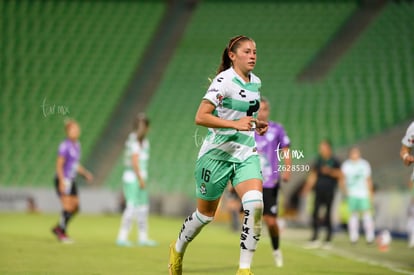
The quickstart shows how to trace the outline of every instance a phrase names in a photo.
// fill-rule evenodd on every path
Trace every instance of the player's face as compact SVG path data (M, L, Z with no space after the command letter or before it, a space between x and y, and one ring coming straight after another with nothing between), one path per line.
M72 123L67 129L67 137L72 140L77 140L79 138L80 134L80 128L78 124L76 123Z
M254 41L246 40L248 41L244 41L240 42L238 48L237 48L235 53L230 51L229 56L232 61L234 67L242 72L246 74L253 70L256 64L256 45Z
M258 119L264 121L268 121L269 115L270 115L270 111L269 104L266 102L261 100L260 107L258 114Z
M332 152L331 148L329 144L325 142L322 142L319 147L319 151L320 155L324 158L330 158L332 154Z
M138 139L140 139L144 138L147 134L149 130L149 127L142 121L140 121L140 125L137 131Z
M358 160L360 157L360 150L357 148L353 148L352 150L351 148L349 155L350 159L354 160Z

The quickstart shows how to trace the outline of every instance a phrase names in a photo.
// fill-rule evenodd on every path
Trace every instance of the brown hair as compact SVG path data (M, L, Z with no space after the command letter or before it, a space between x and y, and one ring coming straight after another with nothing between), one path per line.
M144 139L146 134L146 130L149 126L150 122L148 117L147 117L145 113L139 113L136 117L133 123L133 130L137 133L138 139L141 143L143 139Z
M64 121L64 126L65 132L67 132L71 126L76 125L74 124L78 125L78 122L75 120L71 118L66 118Z
M229 56L230 51L235 53L240 45L241 42L246 41L253 41L253 39L243 35L239 35L230 39L228 44L224 50L222 56L221 62L217 71L217 74L230 68L232 64L232 62Z

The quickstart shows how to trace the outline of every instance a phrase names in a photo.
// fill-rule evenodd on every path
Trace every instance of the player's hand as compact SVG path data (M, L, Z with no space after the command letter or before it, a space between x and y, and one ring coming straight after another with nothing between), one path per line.
M267 132L268 128L268 123L264 121L258 120L256 120L256 131L259 135L263 135Z
M65 180L59 180L59 184L58 187L60 194L61 194L65 195L66 193L66 185L64 181Z
M330 175L332 171L332 170L333 169L328 166L324 166L322 167L321 168L321 173L325 175Z
M240 131L249 131L253 128L252 127L253 122L257 122L256 121L253 117L249 116L245 116L247 117L242 117L242 118L233 122L234 123L233 128Z
M412 165L410 164L414 163L414 156L412 155L408 155L404 160L404 164L407 166Z
M68 195L70 192L72 184L71 183L68 179L62 179L64 180L59 180L59 190L60 194L64 195Z
M88 171L86 171L84 175L85 178L88 183L89 181L89 183L93 181L94 177L93 178L93 174Z
M281 178L283 182L288 182L290 179L290 172L286 171L284 173L283 171Z
M142 179L141 181L140 179L139 184L140 189L145 189L146 185L144 181Z

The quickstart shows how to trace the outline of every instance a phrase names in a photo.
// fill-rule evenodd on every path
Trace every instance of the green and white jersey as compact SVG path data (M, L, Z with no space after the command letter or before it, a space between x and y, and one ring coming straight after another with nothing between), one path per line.
M369 163L364 159L360 159L356 161L351 160L347 159L342 165L341 169L345 177L345 180L348 196L358 198L369 198L369 191L367 183L368 178L371 176L371 168Z
M139 160L139 166L142 177L147 181L148 175L148 166L150 147L149 140L145 139L140 143L138 142L136 133L133 132L129 134L127 141L125 143L124 161L125 169L124 175L123 177L125 182L131 182L136 181L136 176L133 170L132 165L132 155L138 154Z
M257 113L260 105L260 92L261 82L259 78L252 73L250 75L250 82L247 83L237 74L232 67L227 70L222 72L215 77L210 86L203 99L209 100L216 108L214 113L217 117L228 120L238 120L246 116L250 116L257 117ZM238 131L234 129L214 128L209 128L208 133L199 152L198 158L207 155L213 159L223 160L233 162L242 162L252 155L257 155L254 131Z
M403 145L407 147L412 148L414 144L414 123L413 121L407 129L406 133L401 142L402 142Z

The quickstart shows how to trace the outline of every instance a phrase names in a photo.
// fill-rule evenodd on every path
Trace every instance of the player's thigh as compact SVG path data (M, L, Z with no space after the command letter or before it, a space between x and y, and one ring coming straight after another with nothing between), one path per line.
M207 156L203 156L197 160L196 165L195 171L196 189L196 197L205 201L215 201L221 197L233 172L233 163L228 162L219 160L211 159Z
M63 209L66 211L73 212L77 210L78 208L79 203L79 199L77 195L61 195L60 197Z
M275 188L263 188L263 203L264 201L263 215L269 216L273 219L270 220L275 220L276 216L277 218L278 210L277 196L278 194L278 187L273 187Z
M209 201L199 198L197 200L197 208L200 213L206 216L210 217L214 217L219 203L220 202L220 198L219 198L215 200L207 200Z
M248 191L255 190L262 192L262 180L263 180L261 172L259 156L255 155L250 157L242 163L235 163L235 170L234 175L232 179L232 184L236 190L240 198L242 198L244 194Z

